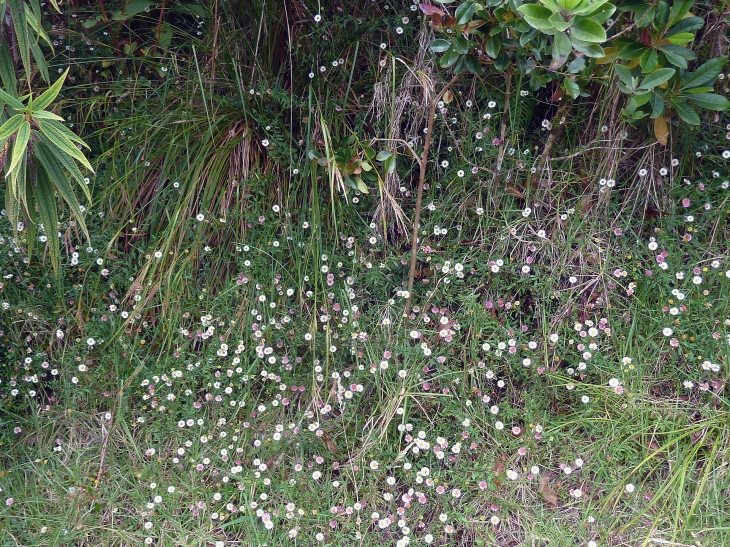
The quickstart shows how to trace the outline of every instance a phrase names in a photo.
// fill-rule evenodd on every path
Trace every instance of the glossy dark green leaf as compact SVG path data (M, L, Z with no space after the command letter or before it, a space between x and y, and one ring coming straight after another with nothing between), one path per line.
M591 43L600 43L605 41L607 37L605 31L601 25L586 17L578 16L573 19L573 24L571 28L571 36L578 40Z
M479 74L481 71L481 66L476 56L472 55L465 55L464 60L465 66L468 71L473 74Z
M617 55L618 60L632 60L636 59L640 57L645 53L647 49L645 45L639 42L632 41L632 42L626 45L621 49Z
M429 47L433 52L440 53L448 50L452 43L448 40L442 39L435 39L430 43Z
M700 119L698 113L690 106L684 102L674 102L673 100L672 105L675 111L682 120L691 125L699 125Z
M647 49L641 57L640 60L640 64L642 71L642 73L647 74L653 72L657 68L658 64L658 55L656 49Z
M702 94L694 94L686 95L686 99L701 108L710 110L719 111L727 110L730 106L730 101L725 97L721 95L709 93L704 93Z
M685 74L682 79L683 89L687 89L695 87L702 87L711 85L715 82L727 61L727 57L724 56L709 60L692 73Z
M686 32L692 32L698 30L704 26L704 19L696 16L691 16L677 22L665 35L667 38L679 33Z
M563 79L563 86L571 98L576 99L580 94L580 87L576 82L571 79L567 77Z
M665 101L663 93L659 90L651 93L649 102L651 109L651 113L650 117L653 119L657 118L663 114L665 110Z
M657 49L664 54L668 62L682 69L686 69L690 60L694 60L696 56L692 51L685 47L676 45L669 45L659 46Z
M676 69L670 68L662 68L664 69L659 69L647 75L642 81L639 86L639 88L649 91L671 79L676 74Z
M477 8L476 2L470 0L460 5L456 10L454 15L457 21L457 25L463 25L469 22L472 18Z
M502 44L500 40L497 36L493 36L487 43L485 47L485 51L488 56L494 59L498 56L502 48Z
M669 17L667 22L667 26L671 27L681 20L691 9L695 2L694 0L674 0L672 6L670 10Z

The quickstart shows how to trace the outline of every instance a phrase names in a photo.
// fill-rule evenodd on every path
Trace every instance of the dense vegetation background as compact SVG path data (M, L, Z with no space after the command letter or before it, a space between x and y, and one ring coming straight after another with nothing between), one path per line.
M432 2L273 0L37 3L5 2L0 47L0 142L6 200L0 224L0 410L0 544L5 545L560 545L730 545L727 376L730 363L730 171L730 118L727 109L728 4L721 2L645 0Z

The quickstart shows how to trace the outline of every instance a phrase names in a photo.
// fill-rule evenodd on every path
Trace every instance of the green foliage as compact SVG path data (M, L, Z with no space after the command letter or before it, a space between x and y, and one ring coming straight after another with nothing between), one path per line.
M688 41L696 56L683 69L658 52L619 60L615 32L645 48L634 11L619 0L604 42L575 43L606 55L592 58L572 44L573 30L599 36L577 4L532 3L551 12L543 31L528 24L517 2L447 2L423 10L443 29L430 49L453 68L477 73L479 78L458 78L437 102L417 236L415 285L405 292L411 243L378 216L383 203L414 209L427 108L452 75L429 72L428 29L409 6L350 0L335 2L232 1L204 6L211 19L181 16L182 3L107 3L107 17L95 6L53 17L58 54L48 66L70 66L59 96L8 92L0 134L7 136L6 180L31 167L73 178L62 159L81 171L85 165L64 144L55 151L40 141L81 136L94 147L96 174L85 219L90 239L69 223L59 245L61 284L27 252L36 224L0 222L0 489L0 544L47 545L431 545L582 544L727 544L726 477L730 314L728 119L719 80L724 60L706 62L707 51ZM654 132L672 137L672 147L650 146L643 116L630 125L619 115L625 99L651 111L665 105ZM676 13L653 4L652 20L665 29ZM682 130L670 98L701 130ZM55 198L35 205L39 214L57 206ZM43 175L46 195L61 192ZM700 109L716 107L717 118L703 116ZM407 298L413 298L412 315L403 317Z
M521 76L530 75L530 86L534 91L559 79L564 93L574 100L584 93L589 82L601 77L606 67L615 66L619 89L629 97L625 111L627 120L635 123L647 116L653 119L664 116L665 111L672 111L686 124L697 125L700 118L695 108L722 111L730 107L730 100L710 92L726 61L725 57L714 59L697 69L698 74L708 74L702 86L688 82L685 72L696 56L686 45L694 41L696 31L703 27L704 19L690 14L694 0L679 0L670 4L665 0L658 3L619 2L617 20L611 19L617 11L617 7L606 1L573 0L565 2L551 0L524 4L505 2L483 4L470 0L459 5L452 17L442 9L423 3L420 8L431 18L431 27L436 31L447 31L451 36L434 40L430 45L432 52L441 53L440 66L459 72L467 70L478 74L485 64L500 72L514 65ZM612 29L621 28L621 22L631 26L613 38L604 27L610 19ZM558 72L572 58L561 78ZM547 67L544 63L549 52L551 60Z
M57 235L58 219L56 200L56 192L70 208L74 217L88 239L89 235L84 220L84 216L68 178L76 181L90 202L91 197L83 175L76 162L92 173L91 165L77 146L86 146L82 140L62 124L63 118L47 110L59 94L68 72L67 70L53 85L34 99L30 96L18 99L0 88L0 111L5 122L0 127L0 147L3 151L3 163L6 184L5 193L5 205L10 223L17 232L22 221L29 221L29 251L33 248L37 226L42 224L43 232L42 241L48 241L53 268L58 269L59 243ZM6 159L12 144L9 163Z

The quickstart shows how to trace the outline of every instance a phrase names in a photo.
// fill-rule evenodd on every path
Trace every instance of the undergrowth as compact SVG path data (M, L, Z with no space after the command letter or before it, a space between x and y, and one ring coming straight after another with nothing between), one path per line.
M532 92L520 78L460 79L449 101L438 104L423 200L414 286L409 294L410 236L428 102L444 85L423 45L431 32L412 6L253 2L254 23L241 17L233 6L213 5L231 18L227 25L196 12L175 15L173 37L184 45L152 48L157 23L155 12L82 30L71 16L63 39L88 41L84 56L59 48L56 64L71 63L78 85L67 90L62 112L95 148L97 173L89 183L95 200L85 211L89 242L68 219L61 225L61 280L40 256L27 257L27 232L2 224L0 342L2 545L676 545L722 545L729 542L727 369L730 356L730 263L728 255L730 188L727 115L707 116L697 132L676 125L666 148L621 118L622 96L597 82L595 93L562 110L548 90ZM117 56L136 27L140 48ZM546 157L544 147L558 124L563 134ZM366 171L365 190L344 180ZM94 38L116 62L96 55Z

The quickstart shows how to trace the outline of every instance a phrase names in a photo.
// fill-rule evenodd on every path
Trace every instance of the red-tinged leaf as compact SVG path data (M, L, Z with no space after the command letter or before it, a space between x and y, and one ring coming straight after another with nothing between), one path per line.
M436 14L441 16L445 13L439 8L430 4L422 3L418 5L423 12L428 16L432 16Z
M452 28L456 29L459 26L455 17L449 16L447 16L444 21L444 26L448 28Z
M437 32L442 30L443 28L443 19L442 15L438 14L435 14L431 16L431 20L429 24L429 25L433 30Z
M647 28L644 28L641 33L640 37L640 41L648 48L652 47L652 39Z

